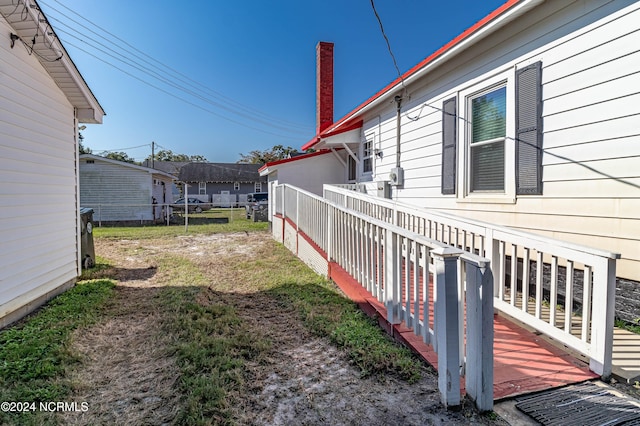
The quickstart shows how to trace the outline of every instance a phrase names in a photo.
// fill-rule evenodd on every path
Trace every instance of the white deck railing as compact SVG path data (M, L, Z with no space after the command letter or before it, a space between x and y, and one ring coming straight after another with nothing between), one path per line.
M616 260L619 254L577 245L562 241L444 213L425 209L365 194L346 186L324 185L324 197L330 201L446 244L464 249L490 259L495 279L494 304L497 309L578 351L590 359L590 369L606 378L611 374L615 297Z
M272 188L272 211L280 220L282 230L274 233L291 247L297 247L299 243L291 243L292 233L311 239L326 255L327 261L335 262L386 307L388 321L392 324L403 322L426 342L431 344L438 355L439 385L445 405L458 405L460 401L460 372L466 373L466 392L482 410L492 409L493 403L493 281L489 260L453 247L412 231L350 209L289 185L279 185ZM464 327L465 305L467 328Z

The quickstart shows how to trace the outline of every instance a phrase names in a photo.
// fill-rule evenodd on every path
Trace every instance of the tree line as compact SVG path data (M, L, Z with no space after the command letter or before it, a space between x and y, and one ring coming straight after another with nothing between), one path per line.
M175 153L170 150L161 150L149 156L141 162L137 162L125 152L108 152L101 156L110 159L139 165L150 164L154 161L171 162L209 162L203 155L190 155ZM240 158L236 163L255 164L263 164L292 157L301 153L291 146L275 145L274 147L263 150L253 150L246 154L239 153ZM93 154L92 149L85 145L83 136L80 133L79 142L79 154Z

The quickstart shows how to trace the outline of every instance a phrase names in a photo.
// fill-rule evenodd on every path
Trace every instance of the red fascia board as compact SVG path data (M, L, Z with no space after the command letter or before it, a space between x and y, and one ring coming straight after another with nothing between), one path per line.
M304 144L301 148L301 150L306 151L306 150L311 148L320 141L320 137L316 135L311 140Z
M511 8L523 0L508 0L502 5L446 44L423 60L418 64L403 74L401 78L399 77L347 114L337 122L327 128L329 134L338 134L342 132L341 127L347 122L347 118L353 117L359 111L379 98L403 81L456 46L476 32L498 16ZM302 147L307 150L320 141L320 137L325 135L318 135Z
M287 163L291 162L305 159L332 152L329 150L321 150L315 152L303 154L304 155L299 155L294 157L275 161L264 164L258 171L260 172L266 168Z
M363 119L357 119L349 124L345 124L328 132L323 132L319 135L315 136L312 140L303 145L301 149L306 150L310 148L319 142L320 142L321 138L325 138L333 136L350 131L356 129L363 127Z

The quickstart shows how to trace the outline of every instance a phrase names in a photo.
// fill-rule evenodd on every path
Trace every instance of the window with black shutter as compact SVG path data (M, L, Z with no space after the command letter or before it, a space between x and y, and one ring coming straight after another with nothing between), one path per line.
M516 195L531 195L542 194L542 142L543 138L542 125L541 61L516 71L515 91L516 95L516 144L515 148L516 158Z

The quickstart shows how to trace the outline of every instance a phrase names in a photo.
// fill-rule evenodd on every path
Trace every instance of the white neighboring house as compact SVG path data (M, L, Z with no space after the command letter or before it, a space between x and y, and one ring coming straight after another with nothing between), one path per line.
M78 123L101 123L104 112L34 0L0 0L0 174L0 231L2 238L0 249L0 328L25 315L52 297L73 285L81 270L80 253L80 221L78 191Z
M640 49L640 0L508 0L502 6L431 55L342 118L319 133L301 148L328 149L347 146L359 158L356 182L364 182L373 195L381 181L392 181L392 199L610 251L621 254L616 275L629 285L625 292L640 311L640 257ZM399 117L396 96L401 98ZM396 138L400 119L400 139Z
M339 149L334 151L326 150L317 151L267 163L259 169L260 176L267 176L270 189L274 185L288 183L315 194L322 195L323 189L323 184L341 184L347 182L345 173L347 158L346 151Z
M162 221L165 216L165 205L173 203L172 184L176 177L166 172L130 163L106 158L90 154L81 154L79 166L80 206L94 209L93 218L94 222L128 224L153 223L157 221Z

